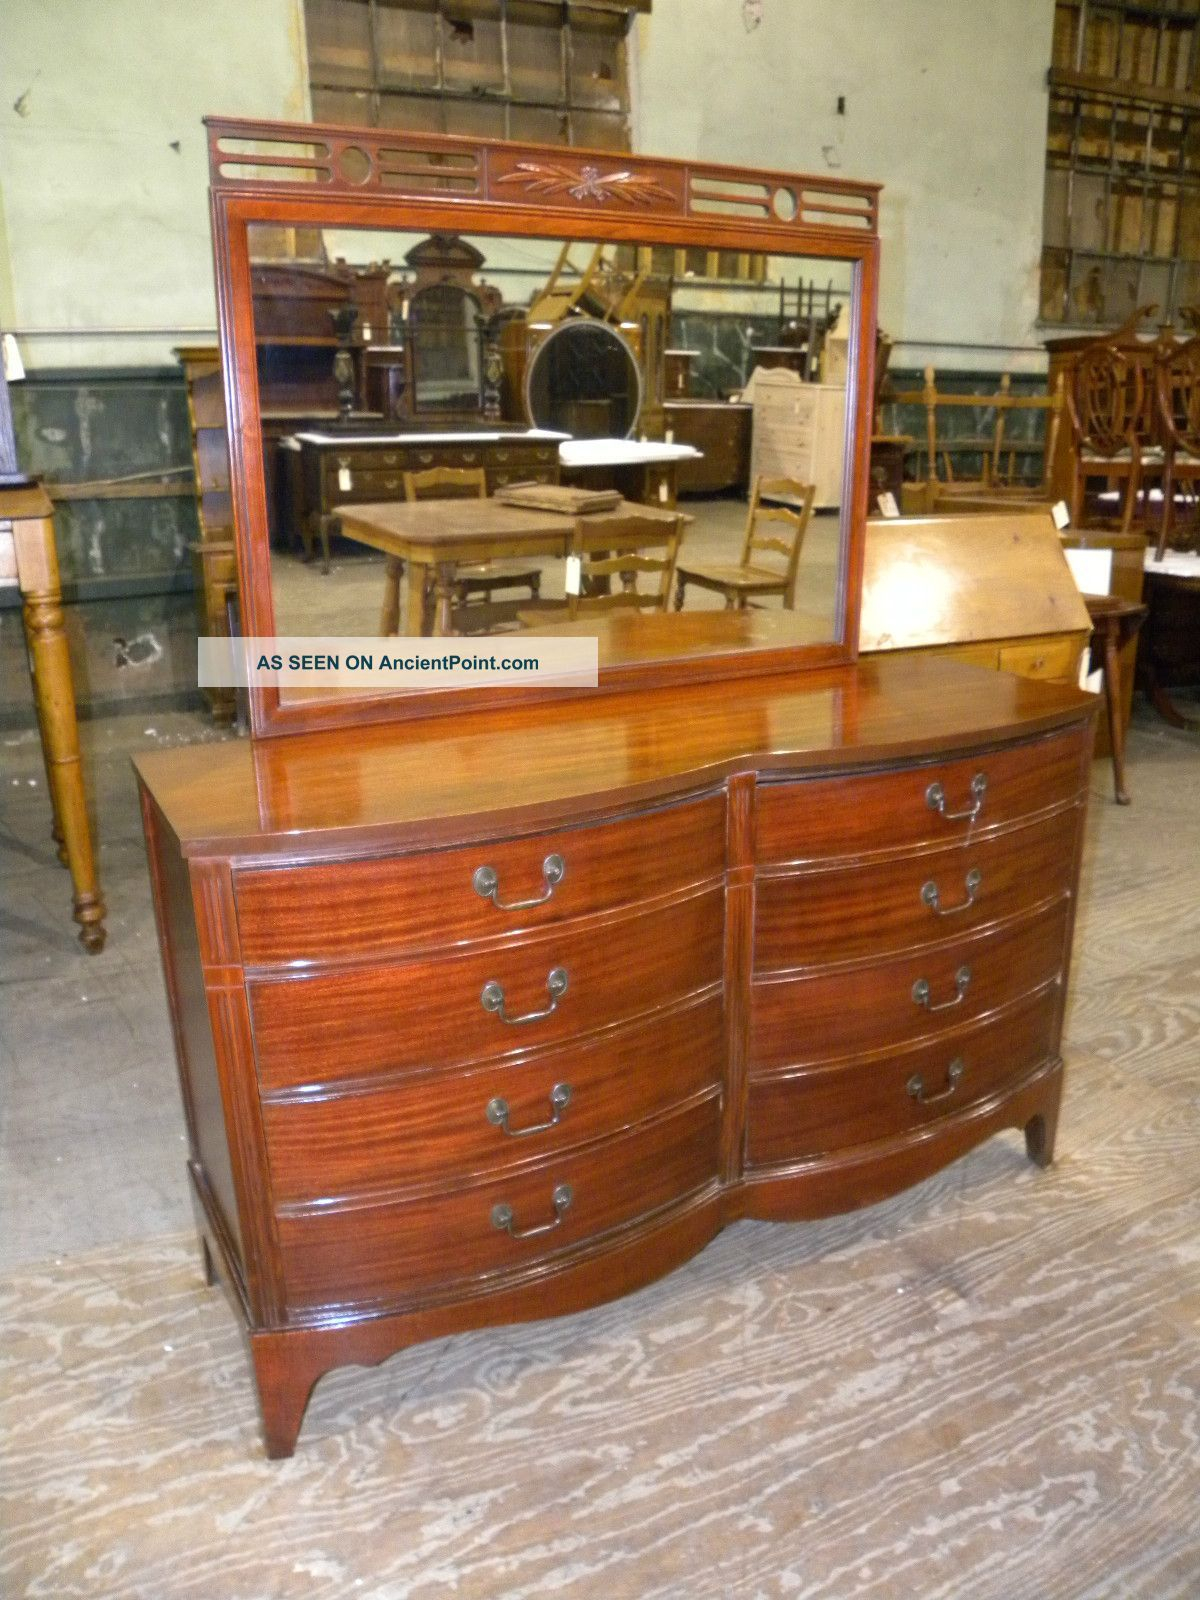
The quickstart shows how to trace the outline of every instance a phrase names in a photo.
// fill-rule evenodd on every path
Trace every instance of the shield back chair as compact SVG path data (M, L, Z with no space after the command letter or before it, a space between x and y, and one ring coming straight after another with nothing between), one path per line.
M794 609L799 559L812 512L815 487L789 478L757 478L751 496L742 551L737 564L679 562L677 569L675 609L681 610L689 583L723 595L726 609L745 609L750 601L780 595L785 609ZM782 556L783 566L765 565L756 559L760 553ZM782 499L799 502L799 510L793 505L763 504L764 500ZM763 532L764 524L781 529L781 533Z
M494 590L510 588L527 588L533 600L539 596L541 568L526 561L500 560L463 564L456 569L454 583L455 631L463 631L464 620L469 632L470 612L478 610L483 627L490 619ZM424 471L404 472L405 499L411 502L426 499L483 499L488 496L485 469L435 467ZM397 557L386 558L385 589L380 632L386 636L397 632L399 613L399 586L404 563ZM424 598L423 634L432 632L434 599L428 590ZM477 606L471 604L473 596L483 596L483 603Z
M1097 478L1124 483L1124 501L1120 520L1121 532L1129 532L1144 473L1161 469L1162 451L1150 441L1146 415L1146 389L1138 362L1113 341L1098 341L1079 355L1067 391L1068 413L1075 443L1075 465L1070 509L1073 526L1083 525L1088 480Z
M1176 484L1190 484L1193 507L1193 539L1200 516L1195 485L1200 478L1200 337L1194 337L1181 343L1171 343L1163 349L1155 369L1155 397L1157 402L1159 433L1163 447L1162 511L1155 556L1160 562L1173 533Z

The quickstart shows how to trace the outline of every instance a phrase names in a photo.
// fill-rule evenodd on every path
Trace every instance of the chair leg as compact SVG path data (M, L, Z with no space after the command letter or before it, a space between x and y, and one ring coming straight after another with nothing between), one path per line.
M1121 712L1121 680L1120 663L1115 629L1110 627L1105 631L1103 676L1114 779L1115 800L1118 805L1127 805L1132 802L1125 785L1125 768L1124 731Z
M1128 534L1132 526L1134 508L1140 488L1140 474L1132 468L1127 484L1121 530L1122 534Z
M677 612L683 609L685 596L686 580L681 576L677 576L676 589L674 604L674 608Z
M1168 453L1164 465L1162 484L1163 502L1159 533L1154 559L1161 561L1169 541L1174 516L1174 488L1173 484L1174 464L1172 453Z

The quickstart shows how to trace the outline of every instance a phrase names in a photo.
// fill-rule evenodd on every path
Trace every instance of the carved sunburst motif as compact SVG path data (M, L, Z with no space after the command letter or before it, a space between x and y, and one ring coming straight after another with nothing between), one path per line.
M654 202L673 202L675 198L671 191L650 177L626 169L604 172L596 165L586 164L578 169L556 163L518 162L514 170L499 177L498 183L518 183L532 194L549 197L565 193L575 200L593 200L601 202L617 199L648 206Z

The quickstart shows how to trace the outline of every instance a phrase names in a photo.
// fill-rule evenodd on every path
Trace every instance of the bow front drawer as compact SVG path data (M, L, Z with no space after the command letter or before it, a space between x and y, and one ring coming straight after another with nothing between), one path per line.
M864 959L969 932L1065 895L1073 882L1076 836L1080 821L1080 808L1072 807L1034 823L894 859L841 867L790 871L760 877L756 887L754 966L759 973Z
M368 1093L338 1093L311 1098L265 1101L263 1115L274 1196L283 1204L453 1184L470 1177L538 1161L627 1128L719 1088L723 1063L722 1000L717 990L699 1002L600 1035L595 1039L451 1074L423 1074Z
M725 867L725 811L722 795L595 825L435 852L338 861L316 866L242 870L234 876L242 957L247 966L305 962L442 947L538 927L640 901L720 877Z
M752 986L751 1072L763 1072L901 1047L926 1035L941 1035L954 1026L974 1020L1058 978L1064 962L1070 901L1065 899L1037 916L927 948L913 955L856 967L783 978L759 978Z
M247 984L260 1086L267 1091L405 1073L515 1055L656 1011L720 981L723 968L723 888L717 886L644 912L581 921L526 936L518 943L498 942L439 958L335 970L304 977L251 977Z
M452 1190L426 1198L385 1204L279 1212L277 1224L288 1313L303 1316L326 1307L379 1309L400 1299L410 1304L426 1293L444 1294L447 1284L514 1278L692 1196L717 1180L719 1103L715 1092L708 1100L619 1136L484 1183L458 1183Z
M756 796L756 859L760 864L811 861L906 848L925 843L953 842L1076 799L1085 786L1084 755L1088 736L1073 730L1067 734L955 760L854 777L761 783Z
M893 1054L869 1066L826 1066L750 1079L746 1149L750 1166L776 1165L812 1159L831 1152L908 1134L944 1116L980 1102L1054 1057L1060 990L1053 984L999 1015Z

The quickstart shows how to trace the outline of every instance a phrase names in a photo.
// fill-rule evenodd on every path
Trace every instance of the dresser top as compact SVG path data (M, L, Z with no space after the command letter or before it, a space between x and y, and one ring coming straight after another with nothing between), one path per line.
M832 771L966 751L1079 723L1095 711L1096 697L1075 690L937 658L878 659L796 675L697 685L671 691L579 697L521 708L263 741L197 745L139 755L134 767L187 855L307 857L367 848L445 843L603 815L606 810L703 789L738 771L796 772Z

